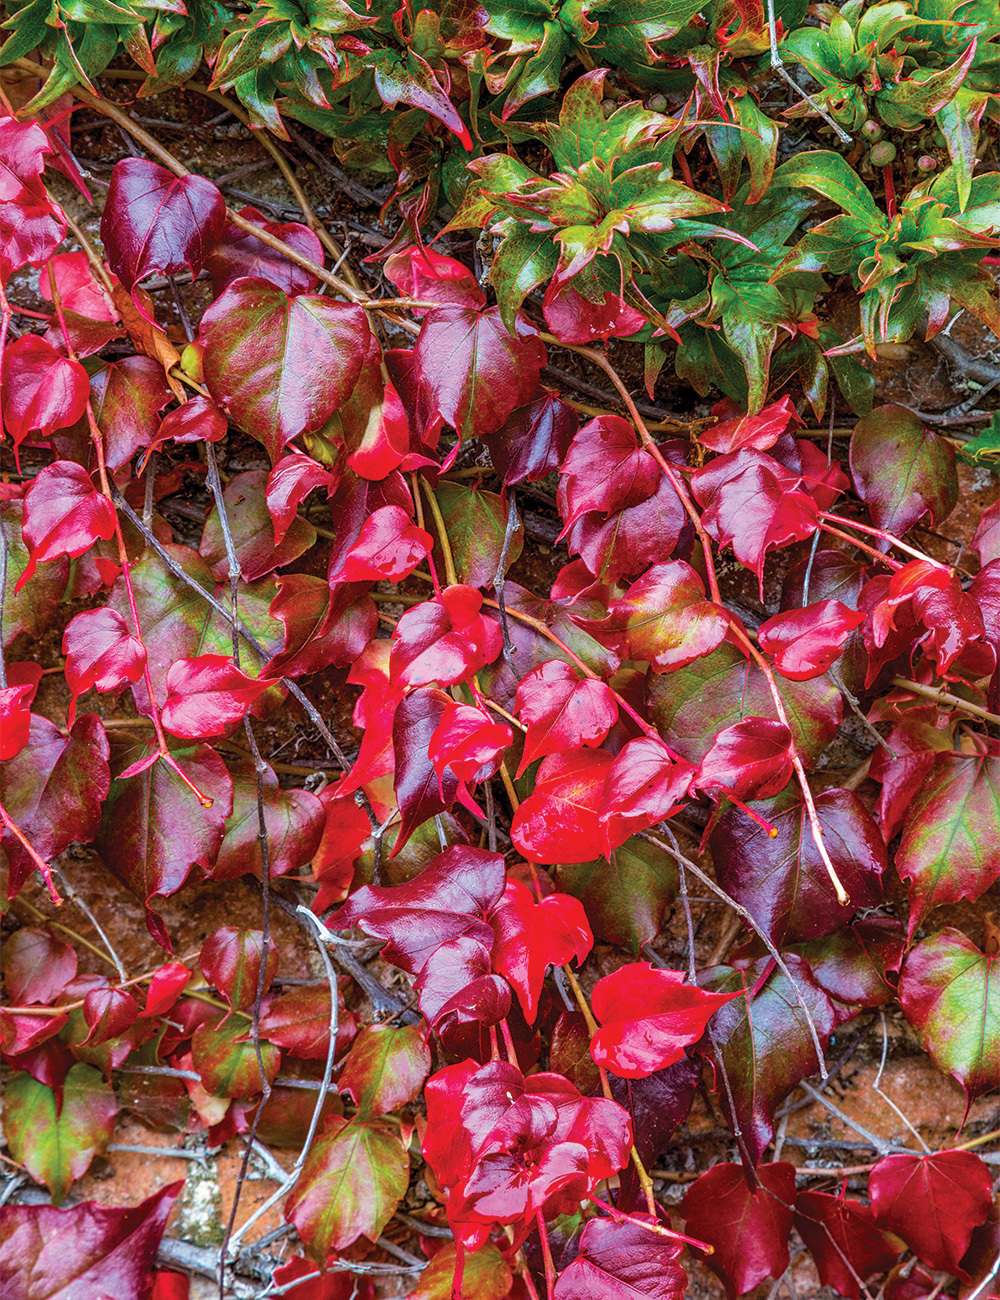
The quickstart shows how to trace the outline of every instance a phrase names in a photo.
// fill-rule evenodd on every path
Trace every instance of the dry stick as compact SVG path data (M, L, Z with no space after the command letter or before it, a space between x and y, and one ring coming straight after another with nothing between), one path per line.
M931 686L924 685L902 677L895 677L892 682L893 686L905 689L941 704L945 704L975 716L995 725L1000 725L1000 716L950 693Z
M216 597L189 575L173 559L152 532L144 526L141 519L132 509L113 483L111 484L112 496L117 506L138 529L175 577L196 592L230 625L234 625L232 614ZM282 684L296 699L328 745L336 760L344 771L349 771L351 765L316 708L291 678L282 678ZM235 626L242 638L267 662L272 656L240 620L236 620Z
M606 356L592 348L572 346L567 349L576 352L590 360L604 371L620 393L644 445L674 489L701 542L713 600L723 609L709 537L687 490L675 468L669 465L650 434L626 386ZM849 899L827 850L814 799L797 746L793 742L790 753L813 838L840 904L847 904ZM740 620L730 615L730 628L765 677L779 720L791 731L787 713L770 666L747 635ZM542 335L543 340L558 344L558 340L549 335Z
M326 948L326 930L309 909L299 905L292 914L315 941L323 963L331 995L331 1010L329 1022L329 1041L323 1075L317 1099L303 1145L295 1162L280 1188L267 1199L229 1238L229 1248L236 1246L254 1224L295 1185L303 1168L319 1123L323 1107L331 1085L338 1029L338 995L336 975Z
M517 672L513 660L513 651L504 597L507 560L512 539L519 523L515 493L509 489L509 509L501 551L493 583L496 600L499 610L499 620L502 634L503 656L513 675L517 678Z
M666 824L661 824L663 833L667 835L671 843L666 843L648 832L641 833L642 837L653 843L673 857L681 868L689 870L712 892L729 906L754 932L764 944L778 968L790 983L807 1023L823 1080L828 1076L828 1070L818 1030L803 996L786 963L770 938L747 909L737 902L694 862L681 853L673 832Z
M893 1151L908 1152L912 1154L912 1150L903 1144L880 1138L872 1133L850 1117L820 1092L805 1081L800 1081L798 1086L817 1102L834 1115L866 1141L883 1157Z
M767 0L767 5L771 62L771 68L779 74L798 96L810 105L836 133L843 144L852 144L852 137L806 92L798 84L787 71L778 49L774 0Z

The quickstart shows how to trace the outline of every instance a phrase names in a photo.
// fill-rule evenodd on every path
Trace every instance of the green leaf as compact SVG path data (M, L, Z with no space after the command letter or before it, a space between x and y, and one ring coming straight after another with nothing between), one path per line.
M976 52L976 44L974 40L951 66L938 72L922 75L920 80L914 74L897 83L890 81L875 95L874 101L881 119L892 128L912 130L922 125L925 119L933 116L953 100L965 79Z
M7 18L2 25L3 29L14 28L13 32L0 48L0 65L7 65L26 55L43 43L50 30L46 22L54 8L52 0L31 0L31 2Z
M3 621L3 649L10 647L22 632L34 637L47 626L65 591L70 571L70 560L65 556L40 564L31 580L17 592L15 588L28 563L28 553L22 534L23 502L18 500L0 502L0 526L6 551L6 571L2 597Z
M722 327L727 342L742 361L747 378L749 414L756 414L763 406L767 396L769 367L779 325L789 317L787 305L779 290L765 284L736 280L728 282L717 276L713 288L713 297L722 314Z
M926 914L935 907L965 899L977 900L1000 876L1000 758L946 752L935 755L934 766L921 785L910 804L903 827L902 838L896 858L896 869L901 878L909 882L910 904L909 934L911 938Z
M963 934L949 926L920 943L909 953L900 976L899 1001L904 1013L937 1068L953 1076L963 1086L970 1103L983 1094L1000 1087L1000 956L984 954Z
M871 222L873 229L885 227L885 216L878 209L868 188L859 178L843 157L831 151L807 151L794 156L775 170L772 183L773 187L793 187L810 189L840 206L844 211L866 226Z
M286 1202L285 1219L293 1223L310 1257L325 1266L330 1249L343 1250L362 1236L374 1242L381 1234L406 1191L410 1164L397 1132L388 1122L377 1120L345 1120L337 1115L327 1119L322 1133L311 1148L298 1183Z
M648 699L653 721L665 740L691 762L700 763L719 731L749 716L776 718L772 697L763 674L728 642L712 653L667 676L651 675L648 686ZM796 744L804 762L811 765L834 736L842 714L842 697L827 675L798 683L779 678L777 684Z
M192 1062L206 1091L214 1096L247 1099L257 1096L262 1090L262 1078L247 1016L232 1016L227 1022L201 1024L194 1033L191 1044ZM273 1082L280 1068L281 1050L261 1038L259 1046L267 1083Z
M994 412L990 422L976 437L959 448L957 453L962 460L974 465L985 465L996 473L1000 473L1000 412Z
M959 193L959 210L964 211L969 201L972 182L972 175L976 165L980 123L991 96L970 88L960 87L954 97L934 114L938 128L945 137L950 157L956 173Z
M555 870L558 887L582 901L594 934L603 941L628 948L638 957L644 943L652 942L661 931L666 910L677 896L678 872L674 862L662 849L634 835L615 851L610 862L602 858L587 863L557 866Z
M513 1279L509 1268L495 1244L488 1239L483 1245L474 1251L463 1253L462 1294L477 1300L504 1300L509 1294ZM454 1300L453 1282L457 1261L457 1249L454 1243L448 1242L436 1253L420 1275L415 1289L409 1293L409 1300Z
M424 1029L418 1025L397 1027L387 1024L365 1026L352 1045L338 1083L339 1092L351 1095L357 1107L359 1120L372 1120L398 1109L418 1096L431 1068L431 1055Z
M476 487L468 487L461 483L442 480L435 492L443 516L459 582L476 587L485 587L492 584L500 558L505 533L507 512L499 496ZM522 551L524 534L522 526L513 534L507 558L508 567L518 559ZM440 561L439 543L434 556Z
M31 1177L47 1186L56 1206L64 1200L73 1182L86 1172L94 1158L106 1152L112 1136L117 1108L114 1092L97 1070L79 1062L68 1071L62 1087L61 1106L53 1089L38 1082L27 1072L17 1072L6 1084L4 1125L11 1156L26 1168Z
M851 472L857 492L868 508L876 526L902 536L927 513L935 527L939 526L955 506L958 495L958 483L953 451L945 440L923 426L919 418L905 408L890 404L875 409L857 423L852 433L849 453Z

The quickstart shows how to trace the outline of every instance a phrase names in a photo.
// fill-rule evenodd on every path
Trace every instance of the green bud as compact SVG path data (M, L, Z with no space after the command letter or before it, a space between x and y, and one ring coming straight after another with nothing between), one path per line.
M938 164L937 159L929 155L923 155L917 159L916 165L918 169L925 172L929 172L935 170Z
M880 124L873 119L867 119L864 123L861 129L862 135L871 140L878 140L882 134L882 128Z
M897 153L896 146L888 141L881 141L874 145L870 152L870 161L874 167L884 167L894 162Z
M667 104L666 97L658 93L650 96L647 102L647 107L651 110L657 112L661 112L666 108Z

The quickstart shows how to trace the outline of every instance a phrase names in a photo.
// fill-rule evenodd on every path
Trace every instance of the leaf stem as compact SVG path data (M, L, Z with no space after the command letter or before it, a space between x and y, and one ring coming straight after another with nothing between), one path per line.
M448 586L458 585L457 577L452 553L444 519L435 495L425 478L420 478L419 483L424 492L431 513L433 517L442 553L446 582Z
M914 548L893 534L873 526L843 517L835 513L821 510L819 514L820 519L856 529L891 544L905 553L918 560L931 564L940 569L949 569L949 567L925 553Z
M970 714L994 725L1000 725L1000 715L991 712L980 706L965 700L951 693L901 677L895 677L892 681L892 685L909 691L941 704L945 704Z
M554 1300L556 1273L547 1232L542 1212L540 1208L536 1213L536 1223L539 1235L544 1266L546 1285L546 1294L547 1300Z
M642 1219L618 1209L614 1206L593 1195L588 1199L616 1221L630 1223L654 1234L672 1240L679 1241L696 1248L709 1255L714 1254L714 1248L710 1245L699 1240L676 1232L659 1223L648 1223Z
M18 841L31 860L42 875L53 902L56 906L61 906L63 901L54 884L50 866L39 854L1 803L0 804L0 822Z

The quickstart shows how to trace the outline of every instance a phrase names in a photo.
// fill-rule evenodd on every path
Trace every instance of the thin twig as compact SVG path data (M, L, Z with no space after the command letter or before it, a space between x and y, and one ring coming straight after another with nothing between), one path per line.
M89 921L100 938L122 982L128 981L129 976L121 960L106 933L92 911L70 883L63 872L53 865L53 873L61 885L67 897Z

